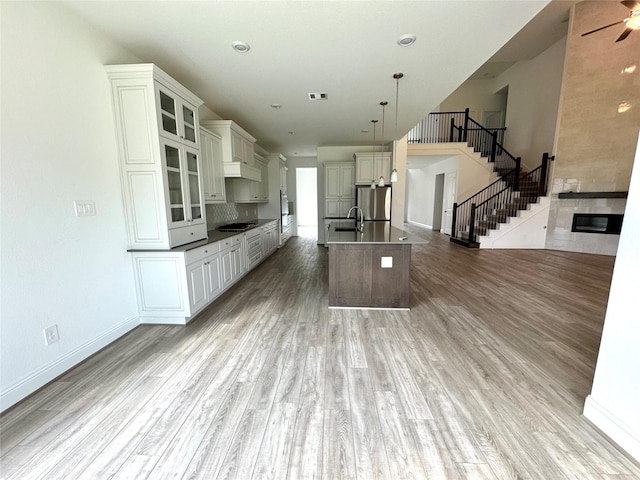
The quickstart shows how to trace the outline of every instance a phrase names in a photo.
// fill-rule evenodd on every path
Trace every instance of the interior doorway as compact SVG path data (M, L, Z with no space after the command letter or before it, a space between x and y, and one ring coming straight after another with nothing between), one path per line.
M317 202L317 168L313 167L306 168L296 168L296 215L298 236L317 238L318 221L317 220L318 211Z

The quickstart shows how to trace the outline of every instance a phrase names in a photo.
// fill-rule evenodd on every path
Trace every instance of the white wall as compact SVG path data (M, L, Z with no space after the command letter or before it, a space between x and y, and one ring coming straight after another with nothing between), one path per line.
M0 287L2 302L0 307L1 353L0 410L5 409L138 324L137 309L132 270L127 245L109 84L102 65L112 63L132 63L140 61L54 2L2 2L1 29L2 58L1 129L1 258ZM96 217L74 217L74 199L95 201ZM45 346L43 328L58 325L60 342Z
M429 228L433 228L436 180L437 175L458 170L459 161L457 156L434 162L427 157L419 158L409 156L408 160L409 164L407 171L407 193L406 197L407 221L425 226Z
M584 415L637 460L640 461L640 325L638 321L637 299L640 283L637 276L640 269L640 251L637 246L640 236L640 137L639 135L625 213L613 274L604 326L591 394L586 401Z
M544 152L553 153L555 131L556 127L566 45L566 36L531 60L518 62L494 79L480 80L467 80L438 106L440 111L463 111L466 107L470 107L470 115L477 121L482 123L483 112L502 109L503 98L500 93L508 86L506 118L505 148L515 156L522 156L523 164L530 170L538 166Z
M505 147L512 155L522 157L523 164L530 170L540 165L543 153L548 152L553 155L555 133L559 104L566 44L566 36L531 60L517 63L494 80L494 92L508 86Z
M408 168L406 174L406 210L406 221L430 228L432 228L433 214L433 201L432 197L435 186L435 178L429 175L427 167L419 168Z
M438 110L443 112L450 111L462 111L466 108L470 108L470 117L482 124L484 111L498 111L504 109L504 94L496 94L496 89L493 81L485 79L471 79L466 81L441 103Z

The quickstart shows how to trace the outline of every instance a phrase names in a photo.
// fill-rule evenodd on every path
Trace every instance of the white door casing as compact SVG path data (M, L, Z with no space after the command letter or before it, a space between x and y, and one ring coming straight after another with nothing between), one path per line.
M451 235L452 227L453 204L456 202L457 180L457 174L456 170L451 172L446 172L444 182L443 204L442 225L441 232L447 235Z

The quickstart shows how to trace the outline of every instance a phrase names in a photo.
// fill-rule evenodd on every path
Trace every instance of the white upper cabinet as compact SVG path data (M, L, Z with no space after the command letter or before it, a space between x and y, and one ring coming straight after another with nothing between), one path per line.
M206 238L206 230L198 117L198 108L203 102L153 64L111 65L105 67L111 83L114 113L119 152L121 177L130 248L147 249L166 249Z
M229 202L240 203L266 203L269 201L268 190L268 165L267 160L257 154L254 154L254 165L260 172L261 181L247 180L243 178L228 178L226 182L227 198Z
M355 184L369 184L374 180L377 182L382 175L386 183L390 181L391 165L391 152L378 152L376 153L358 153L354 155L356 168L355 179Z
M224 178L222 152L222 141L221 137L200 127L200 143L202 162L203 190L205 203L226 203L226 198L225 183Z
M325 163L325 217L345 217L350 207L355 206L355 165L352 161L342 163Z
M198 143L198 118L197 107L191 104L160 84L156 84L156 104L159 105L159 120L160 134L166 137L186 142L195 145Z
M255 138L253 137L233 121L229 120L208 120L202 122L202 126L222 137L222 144L224 176L228 178L243 178L248 180L261 181L261 174L259 168L255 167L253 158Z
M355 187L354 178L355 166L353 162L347 162L343 163L325 163L325 198L355 198Z

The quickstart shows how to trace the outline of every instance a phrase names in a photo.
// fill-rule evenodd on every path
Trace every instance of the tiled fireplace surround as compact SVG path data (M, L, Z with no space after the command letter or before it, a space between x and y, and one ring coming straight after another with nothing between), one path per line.
M550 214L547 225L546 248L595 254L616 255L620 235L571 232L574 213L624 214L626 203L625 198L558 198L559 192L624 192L628 190L640 123L640 62L637 53L640 46L640 36L629 36L625 41L616 43L610 35L580 36L596 24L607 24L619 20L618 10L608 2L580 2L574 6L567 42L555 146L551 190ZM628 102L633 107L622 112L617 108L621 102Z
M575 199L559 199L557 193L552 193L546 248L554 250L559 250L608 255L616 255L620 235L572 232L573 213L605 213L624 214L627 199L613 198Z

